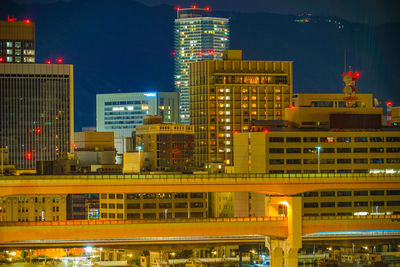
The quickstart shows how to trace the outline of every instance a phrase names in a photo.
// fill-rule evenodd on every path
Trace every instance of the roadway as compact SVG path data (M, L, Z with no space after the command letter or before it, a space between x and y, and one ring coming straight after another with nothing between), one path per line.
M166 238L170 237L183 238L202 238L244 236L269 236L284 239L288 238L288 217L277 216L279 217L224 218L169 219L149 220L106 220L84 221L60 221L38 222L10 222L0 223L0 246L22 243L39 243L43 244L60 241L73 243L79 240L91 240L95 242L103 240L126 240L138 238ZM371 215L369 216L337 216L303 217L302 225L302 234L306 236L315 233L330 231L367 231L400 230L400 215Z
M165 193L172 192L256 192L274 195L293 195L307 191L343 189L400 189L400 174L281 174L222 174L190 175L158 174L156 175L50 175L41 176L37 175L25 176L3 176L0 180L0 196L32 194L75 194L98 193L152 193L161 192Z

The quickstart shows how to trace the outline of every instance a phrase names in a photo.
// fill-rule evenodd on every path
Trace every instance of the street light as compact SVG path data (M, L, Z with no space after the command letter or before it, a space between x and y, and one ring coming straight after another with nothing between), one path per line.
M142 149L142 146L138 146L136 147L139 152L139 174L141 170L141 163L140 158L141 154L140 156L141 153L140 153Z
M314 148L317 150L318 158L318 173L320 173L320 152L322 148L321 146L318 146Z

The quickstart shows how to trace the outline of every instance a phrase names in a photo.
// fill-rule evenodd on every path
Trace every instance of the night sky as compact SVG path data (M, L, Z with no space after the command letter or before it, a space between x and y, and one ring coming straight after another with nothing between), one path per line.
M65 63L74 65L75 131L81 130L81 126L95 126L95 93L102 93L156 91L173 91L173 58L170 54L173 50L173 21L175 17L174 6L187 7L195 3L200 6L211 6L212 15L231 18L231 49L244 49L244 59L273 60L294 60L294 92L341 92L341 73L343 69L343 51L347 48L349 64L362 74L359 84L359 90L363 93L372 93L382 102L390 100L400 104L400 90L397 76L400 71L400 53L398 47L400 40L400 1L396 0L303 0L204 0L192 1L176 0L77 0L1 0L0 19L4 20L9 15L15 15L18 19L31 18L36 24L36 63L42 63L46 60L62 57ZM346 26L340 31L334 23L320 23L300 24L294 22L296 15L302 12L311 13L315 16L325 16L316 20L325 22L327 17L335 17Z

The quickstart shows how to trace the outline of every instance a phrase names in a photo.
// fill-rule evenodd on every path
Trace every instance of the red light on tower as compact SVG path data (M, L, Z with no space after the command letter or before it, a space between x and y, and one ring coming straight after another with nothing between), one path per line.
M8 22L15 22L16 20L16 18L8 16Z
M48 60L44 62L47 64L52 64L51 60Z
M264 129L263 132L265 133L269 133L270 132L269 129Z
M233 134L236 134L234 135L238 134L238 132L236 129L234 132L233 130Z
M196 5L192 5L191 8L196 9L198 7Z
M393 106L393 103L391 101L387 101L386 104L389 106Z
M26 159L31 160L32 158L32 153L30 152L26 152L24 156L25 156Z
M32 23L31 22L29 19L25 19L24 22L28 24Z
M4 62L4 61L3 57L0 57L0 63Z
M175 10L178 11L181 9L179 6L174 7Z
M55 60L60 64L63 63L63 59L61 58L59 58Z
M206 11L210 11L210 7L206 7L204 8Z

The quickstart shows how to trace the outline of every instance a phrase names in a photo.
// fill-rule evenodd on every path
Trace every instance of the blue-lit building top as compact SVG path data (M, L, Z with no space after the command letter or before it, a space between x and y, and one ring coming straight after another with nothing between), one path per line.
M143 125L143 117L147 115L156 115L157 111L157 93L154 92L150 93L126 93L104 94L96 94L96 130L99 132L108 132L113 131L115 137L128 137L132 136L132 131L135 131L137 125Z
M210 17L210 8L199 8L195 5L190 8L177 8L177 19L175 19L174 37L175 41L175 73L174 78L176 91L179 92L179 117L180 123L189 124L189 66L191 62L196 62L202 60L218 60L222 59L222 52L229 48L229 19L223 18Z
M178 123L178 92L145 92L143 93L127 93L97 94L96 97L96 131L101 132L114 132L114 137L132 137L132 131L136 131L136 125L143 125L143 117L147 115L158 115L163 117L163 123Z

